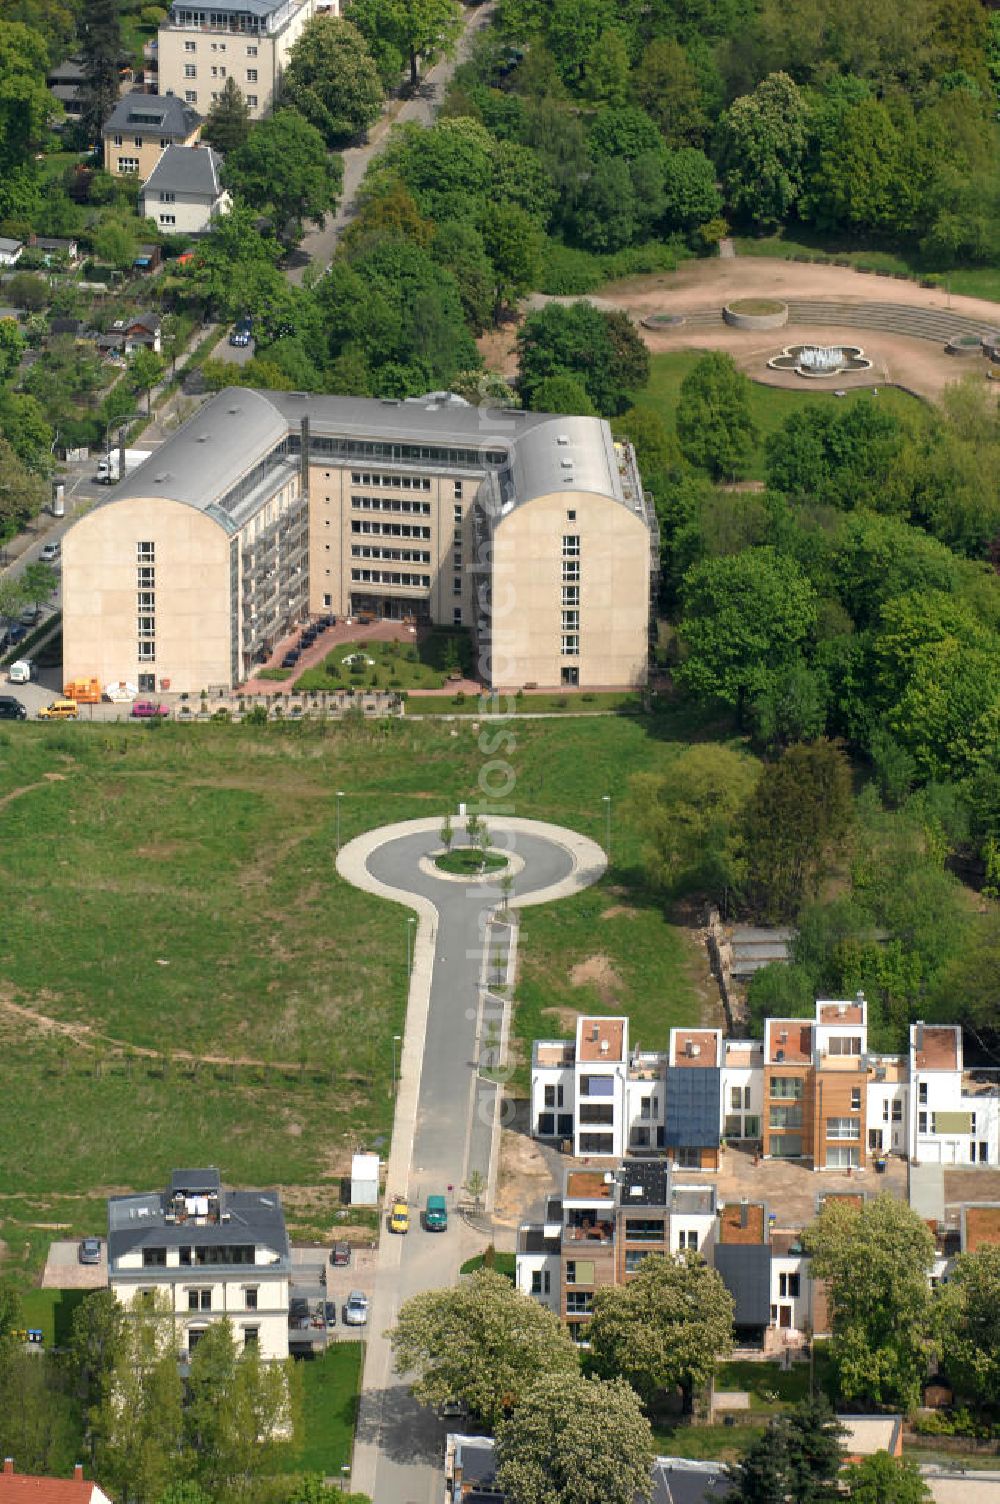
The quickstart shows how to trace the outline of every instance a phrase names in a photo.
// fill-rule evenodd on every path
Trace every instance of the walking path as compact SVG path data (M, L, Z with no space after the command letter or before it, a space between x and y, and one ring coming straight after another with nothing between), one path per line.
M457 885L421 868L421 862L439 847L440 818L426 818L368 832L343 847L336 862L340 876L369 892L405 905L416 916L412 971L391 1150L387 1167L386 1194L408 1194L414 1213L408 1237L381 1237L353 1462L352 1488L383 1504L428 1504L439 1499L445 1425L413 1401L406 1386L393 1373L387 1334L403 1301L420 1292L454 1283L463 1261L482 1248L483 1238L456 1216L444 1238L424 1232L417 1211L428 1193L446 1194L453 1210L472 1155L494 1161L500 1093L479 1094L479 1073L490 950L486 921L501 897L494 875ZM490 818L493 846L518 852L525 866L514 878L512 909L562 898L599 880L607 864L600 846L575 832L532 820Z
M468 58L474 39L491 20L495 1L489 0L486 4L465 11L464 30L459 39L454 57L442 60L426 72L415 95L403 101L391 101L371 130L365 144L343 150L343 186L337 210L327 217L323 227L306 234L287 273L288 279L294 284L301 284L307 266L314 265L325 272L331 262L339 236L356 211L358 193L370 162L383 151L389 140L393 126L408 123L431 125L455 69Z

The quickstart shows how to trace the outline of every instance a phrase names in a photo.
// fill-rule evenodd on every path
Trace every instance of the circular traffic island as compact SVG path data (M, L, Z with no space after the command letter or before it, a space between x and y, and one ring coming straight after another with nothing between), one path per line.
M510 865L507 855L496 851L467 847L461 847L456 849L437 853L433 858L435 867L440 871L453 876L475 876L502 871Z

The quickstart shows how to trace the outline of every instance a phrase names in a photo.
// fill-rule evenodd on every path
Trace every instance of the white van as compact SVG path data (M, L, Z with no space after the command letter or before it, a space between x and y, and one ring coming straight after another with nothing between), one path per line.
M8 677L10 683L23 684L37 678L37 667L32 659L16 660L10 667Z

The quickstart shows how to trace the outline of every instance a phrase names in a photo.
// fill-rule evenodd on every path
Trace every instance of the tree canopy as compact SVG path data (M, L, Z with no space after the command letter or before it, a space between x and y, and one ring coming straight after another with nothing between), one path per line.
M634 1390L622 1380L585 1379L575 1371L541 1373L510 1413L499 1420L496 1430L497 1479L505 1494L523 1504L590 1504L597 1498L609 1504L634 1504L635 1499L648 1497L653 1456L653 1434Z
M291 49L281 88L282 103L299 111L322 135L328 146L338 147L363 134L379 115L383 97L382 86L364 38L353 24L332 14L325 13L312 17Z
M401 1308L391 1339L397 1372L414 1376L413 1392L422 1403L439 1405L450 1399L461 1399L487 1424L496 1425L510 1412L525 1404L525 1396L539 1378L548 1375L554 1380L579 1374L577 1351L559 1318L518 1290L504 1277L484 1267L456 1288L427 1292L408 1299Z
M849 1401L911 1407L918 1403L927 1365L930 1335L932 1294L928 1279L934 1256L934 1239L917 1212L887 1194L858 1206L839 1200L827 1199L818 1219L803 1231L803 1243L812 1260L811 1277L828 1281L832 1331L831 1352L841 1394Z
M595 1293L593 1316L588 1328L591 1368L602 1377L626 1379L647 1404L661 1391L680 1388L689 1408L695 1391L703 1387L713 1375L717 1361L731 1352L734 1302L720 1275L695 1253L687 1252L675 1258L649 1254L627 1284L602 1288Z

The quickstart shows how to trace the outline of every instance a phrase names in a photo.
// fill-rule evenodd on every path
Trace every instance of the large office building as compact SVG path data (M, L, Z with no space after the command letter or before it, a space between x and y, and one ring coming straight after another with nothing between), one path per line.
M639 685L645 680L657 538L654 514L642 491L631 447L615 441L603 420L475 408L445 394L397 401L228 389L217 395L65 536L63 577L65 678L135 682L142 691L226 689L245 681L296 623L317 614L361 615L472 628L477 638L480 674L494 688Z
M206 115L231 77L244 95L252 119L260 119L272 109L290 50L317 9L316 0L212 0L211 7L201 7L196 0L174 0L158 32L158 94L172 94Z

